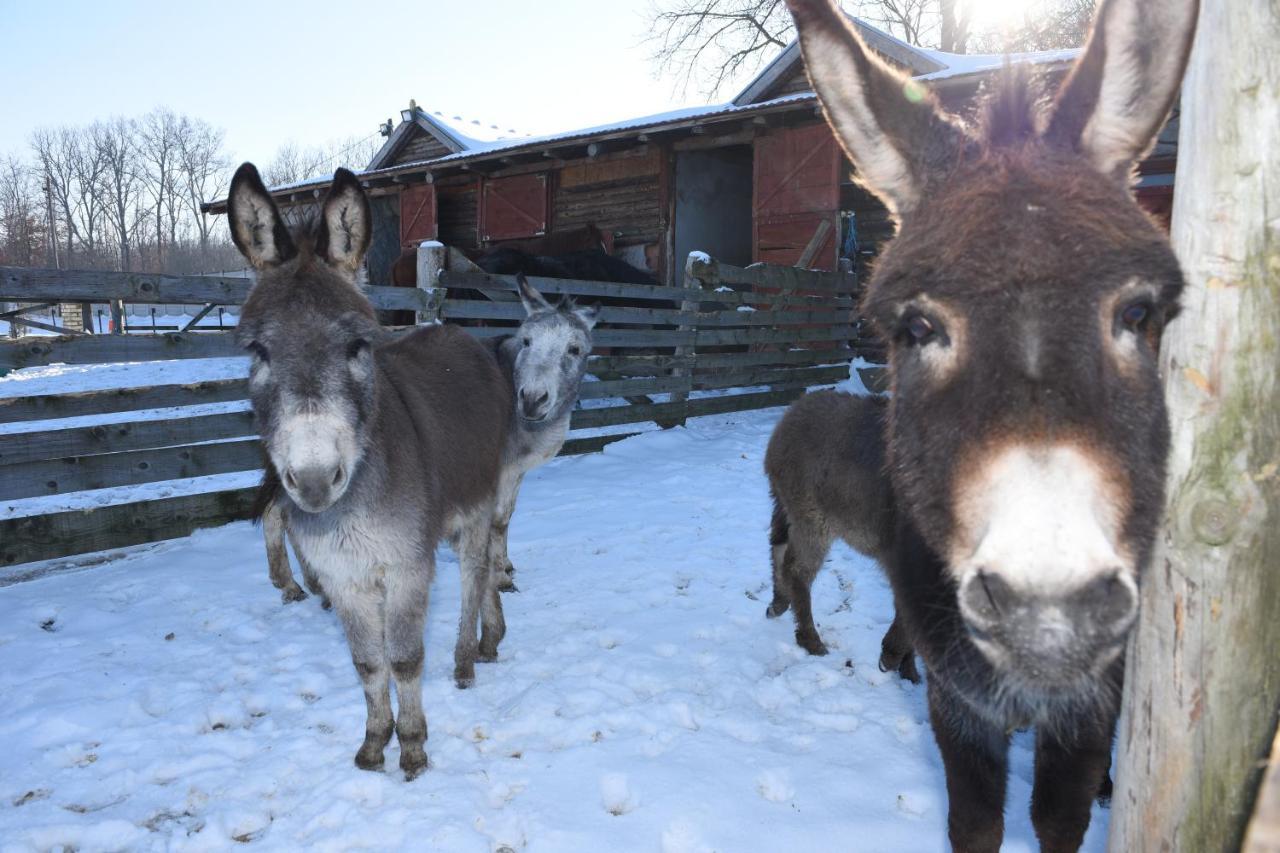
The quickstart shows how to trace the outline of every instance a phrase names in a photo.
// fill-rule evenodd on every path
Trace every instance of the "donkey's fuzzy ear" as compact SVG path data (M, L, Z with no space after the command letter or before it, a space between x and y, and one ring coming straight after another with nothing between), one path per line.
M578 307L573 309L573 314L589 328L593 328L598 321L600 315L601 307L598 303L585 307Z
M1162 0L1153 3L1142 0L1103 0L1086 48L1059 92L1045 137L1050 142L1082 151L1100 171L1127 183L1133 164L1148 150L1166 119L1177 94L1192 44L1200 0Z
M228 217L232 239L239 250L255 269L264 269L286 262L297 255L297 249L273 199L268 192L255 166L246 161L238 168L233 177L228 197Z
M968 138L958 124L937 106L934 96L922 86L889 67L867 48L835 0L786 0L796 24L806 70L830 124L864 182L896 213L905 213L921 198L931 173L945 168Z
M362 186L352 172L340 167L335 173L333 182L323 205L317 230L315 252L332 266L353 274L359 267L371 240L371 210Z
M553 306L547 301L539 291L530 284L523 273L518 273L516 277L520 297L527 314L531 315L540 311L554 310Z

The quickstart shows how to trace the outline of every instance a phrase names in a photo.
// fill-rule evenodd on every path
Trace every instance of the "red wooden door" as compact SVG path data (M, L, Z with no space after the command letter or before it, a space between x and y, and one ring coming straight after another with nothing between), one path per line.
M753 260L788 265L796 264L825 221L829 224L808 267L819 269L836 269L839 238L839 185L842 154L829 128L823 122L801 127L777 129L755 140L753 194Z
M436 189L434 184L419 184L406 187L400 193L400 229L401 245L406 248L413 247L424 241L438 239L438 222Z
M526 238L542 235L547 232L549 204L548 175L543 173L504 177L485 180L482 185L480 209L480 223L481 239L486 242Z

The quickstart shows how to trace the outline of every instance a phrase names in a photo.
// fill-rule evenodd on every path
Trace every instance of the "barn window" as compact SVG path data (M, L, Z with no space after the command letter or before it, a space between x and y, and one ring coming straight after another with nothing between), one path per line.
M548 174L540 173L490 179L483 182L480 209L480 224L482 239L487 242L526 238L546 234L549 205Z
M407 187L400 192L400 227L401 245L406 248L413 247L424 241L437 239L438 233L436 188L434 184L420 184Z

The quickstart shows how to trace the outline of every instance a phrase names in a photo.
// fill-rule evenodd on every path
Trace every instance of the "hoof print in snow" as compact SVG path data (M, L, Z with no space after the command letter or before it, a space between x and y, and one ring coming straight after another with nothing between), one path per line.
M626 775L621 773L609 773L602 776L600 781L603 807L611 814L615 816L621 816L631 812L638 806L639 802L638 796L631 789Z
M168 632L164 637L164 641L173 641L176 636L174 632Z
M48 798L52 794L51 790L41 788L28 791L11 801L14 807L19 807L31 802Z
M318 701L321 697L318 695L309 691L302 691L299 695L304 702L308 704L313 704Z
M789 781L787 773L781 770L768 770L760 774L757 778L757 789L762 798L770 802L781 803L790 801L794 798L795 792Z
M46 632L53 633L59 630L55 618L50 618L40 622L40 628Z

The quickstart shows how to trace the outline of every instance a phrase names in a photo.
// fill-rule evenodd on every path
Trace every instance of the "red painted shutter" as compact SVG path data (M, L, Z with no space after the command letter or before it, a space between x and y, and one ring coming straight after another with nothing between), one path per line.
M809 266L818 269L835 269L839 236L839 185L842 154L829 128L823 123L796 128L779 128L756 140L754 153L753 252L754 260L785 265L795 265L825 219L832 225Z
M485 180L482 185L480 212L481 239L486 242L526 238L546 234L549 205L548 174L540 173L497 178Z
M408 248L424 241L437 239L438 233L436 188L434 184L417 184L403 189L400 194L400 228L401 246Z

